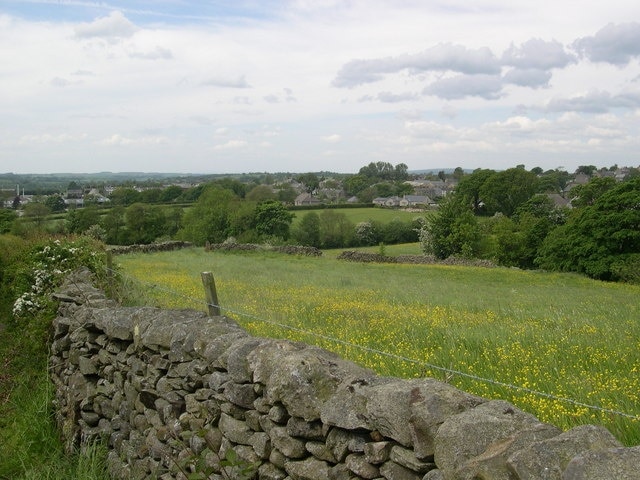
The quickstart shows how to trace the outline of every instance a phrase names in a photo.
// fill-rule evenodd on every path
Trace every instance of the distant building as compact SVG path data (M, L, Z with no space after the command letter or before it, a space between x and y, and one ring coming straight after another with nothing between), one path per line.
M295 198L294 204L297 206L308 206L319 205L322 203L320 200L308 193L302 193Z

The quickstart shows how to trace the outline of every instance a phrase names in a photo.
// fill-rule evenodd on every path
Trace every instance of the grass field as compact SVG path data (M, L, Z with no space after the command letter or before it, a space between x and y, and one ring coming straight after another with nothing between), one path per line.
M344 214L348 220L355 224L365 221L376 221L385 224L397 219L405 222L409 222L418 217L423 217L431 212L423 211L413 212L404 210L385 208L375 208L343 208L332 210L336 213ZM323 210L319 209L311 210L298 210L292 211L295 215L292 226L295 226L303 217L307 212L314 212L320 215Z
M115 258L126 276L142 283L145 295L137 301L167 307L205 308L200 272L213 271L223 313L235 319L254 335L294 339L322 346L382 374L407 378L429 376L445 380L466 391L490 398L503 398L547 421L566 429L582 423L603 424L627 445L640 445L640 287L597 282L576 275L452 266L384 264L357 264L336 260L334 252L319 258L293 257L270 253L237 254L205 251L196 248L173 252L128 255ZM388 247L387 254L420 252L417 244L404 247ZM474 379L473 375L490 381Z

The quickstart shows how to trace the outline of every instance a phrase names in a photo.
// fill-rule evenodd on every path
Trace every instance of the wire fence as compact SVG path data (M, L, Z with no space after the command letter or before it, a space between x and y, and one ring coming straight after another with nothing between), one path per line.
M445 367L413 358L357 344L319 333L299 328L288 324L267 319L216 303L210 303L203 298L196 298L156 284L145 282L137 278L118 272L121 278L124 278L150 290L159 291L185 301L192 305L198 305L207 308L210 313L214 309L220 312L225 312L233 316L240 317L323 340L333 344L352 348L398 361L406 362L417 366L423 369L428 369L440 372L450 376L458 376L466 379L536 396L570 405L587 409L636 421L640 421L640 415L631 414L621 411L587 403L577 400L544 392L514 384L480 376L459 370Z

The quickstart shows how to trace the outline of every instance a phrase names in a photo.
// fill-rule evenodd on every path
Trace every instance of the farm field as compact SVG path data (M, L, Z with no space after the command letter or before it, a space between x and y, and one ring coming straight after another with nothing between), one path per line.
M210 271L214 274L222 311L255 335L293 339L320 346L385 375L408 378L429 376L444 380L461 389L488 398L502 398L546 421L565 429L584 423L605 425L626 445L640 445L640 286L598 282L576 275L547 273L499 268L458 267L437 265L361 264L335 260L336 251L319 258L295 257L267 252L237 254L190 249L152 254L133 254L115 257L130 291L139 292L133 302L172 308L185 307L206 309L199 272ZM387 247L386 254L419 253L418 244L402 247Z
M376 221L385 224L396 219L407 222L419 217L431 214L427 211L419 211L413 212L404 210L387 208L378 208L372 207L370 208L347 208L333 209L332 211L336 213L344 214L348 220L355 224L365 221ZM295 215L292 226L296 225L306 213L314 212L320 215L323 209L310 209L308 210L296 210L292 211Z

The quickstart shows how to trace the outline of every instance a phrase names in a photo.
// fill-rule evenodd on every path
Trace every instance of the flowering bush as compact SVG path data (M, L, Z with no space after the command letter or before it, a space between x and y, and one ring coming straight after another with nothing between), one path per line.
M50 302L49 296L55 287L59 285L66 274L78 267L85 266L98 275L103 274L105 262L105 252L101 244L87 237L81 237L75 240L63 239L57 239L38 244L29 250L15 273L13 288L16 299L13 305L12 313L16 320L32 317L46 310Z

